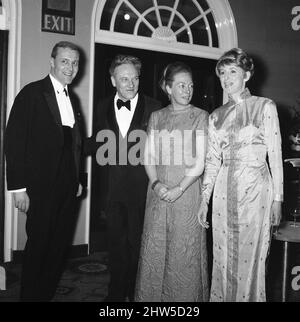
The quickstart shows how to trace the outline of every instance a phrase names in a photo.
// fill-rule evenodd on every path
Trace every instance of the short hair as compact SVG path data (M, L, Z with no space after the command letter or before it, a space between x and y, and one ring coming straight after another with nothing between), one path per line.
M77 51L80 56L80 51L78 46L71 42L66 41L62 41L57 43L56 43L52 50L51 55L52 58L56 58L58 51L59 48L68 48L72 50Z
M244 51L240 48L232 48L232 49L224 53L219 59L216 65L216 73L219 78L220 74L220 68L224 66L233 64L241 68L246 72L250 72L250 77L253 75L254 71L254 64L252 58Z
M178 61L177 62L171 63L166 66L163 71L162 76L159 82L159 84L164 93L168 95L166 88L167 84L170 88L171 87L174 80L175 75L182 72L184 73L188 73L192 78L192 71L190 67L186 64L182 62Z
M124 55L118 54L112 61L109 70L110 75L113 76L114 74L115 69L119 66L125 64L129 64L133 65L136 69L138 73L138 75L140 75L142 64L140 59L134 56L128 55Z

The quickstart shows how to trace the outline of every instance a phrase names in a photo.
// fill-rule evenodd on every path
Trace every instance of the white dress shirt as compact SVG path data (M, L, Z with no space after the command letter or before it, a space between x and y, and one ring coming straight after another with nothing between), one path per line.
M73 110L69 96L65 94L64 90L64 88L68 94L68 90L67 86L63 87L61 83L57 80L50 74L50 78L54 88L58 105L61 118L62 122L62 125L67 126L73 128L75 121Z
M114 100L114 106L117 123L119 127L119 129L123 137L125 137L126 136L130 126L136 107L138 99L138 94L132 99L130 101L130 107L131 105L130 111L124 106L119 109L118 108L116 103L119 98L118 94L116 94Z

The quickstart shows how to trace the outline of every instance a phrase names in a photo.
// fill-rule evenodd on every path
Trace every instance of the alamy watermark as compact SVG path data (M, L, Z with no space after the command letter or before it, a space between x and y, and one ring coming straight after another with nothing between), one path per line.
M291 274L296 276L294 277L293 277L291 282L291 286L294 291L299 291L300 289L300 266L294 266L292 269Z
M293 16L291 23L291 26L294 31L296 31L300 30L300 6L295 6L294 8L293 6L291 13Z
M97 150L96 155L97 163L102 166L107 165L175 165L191 167L195 164L198 156L203 150L206 143L205 135L203 130L183 130L185 131L175 130L170 131L166 130L159 131L157 130L152 130L148 133L142 130L132 130L127 137L123 137L120 133L118 138L112 130L103 130L98 132L96 139L100 146Z

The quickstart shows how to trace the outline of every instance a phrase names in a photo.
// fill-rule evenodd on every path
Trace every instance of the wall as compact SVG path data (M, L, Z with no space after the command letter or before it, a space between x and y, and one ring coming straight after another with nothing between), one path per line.
M85 56L83 60L84 66L81 62L80 80L74 89L81 101L82 112L85 118L87 118L88 107L90 102L89 91L89 63L90 51L91 29L91 17L94 4L94 0L76 0L76 12L75 35L67 35L55 33L41 32L41 22L42 0L22 0L22 20L21 51L20 84L21 88L29 82L45 77L49 72L49 63L51 50L56 42L63 40L74 42L84 50ZM85 201L81 204L81 210L77 230L75 237L74 244L86 244L85 235L86 228ZM26 216L18 215L18 240L17 249L22 249L26 240L24 237L24 227Z
M300 105L295 101L300 98L300 61L299 57L300 51L300 4L299 0L253 0L249 1L233 0L229 0L235 18L238 35L238 40L239 46L247 51L254 57L256 68L253 79L248 85L252 93L272 98L276 103L281 127L283 159L295 157L295 153L291 148L291 143L289 136L295 123L295 115L294 106L300 111ZM290 220L289 214L294 205L295 195L295 185L291 184L298 176L290 164L284 162L284 195L285 201L283 205L283 215L285 219ZM298 119L296 126L300 125ZM291 12L295 10L294 14Z
M300 28L300 22L297 22L297 15L300 17L300 7L298 14L292 15L292 9L300 4L299 0L253 0L249 1L233 0L229 0L235 18L237 30L239 46L254 56L257 67L254 77L255 88L260 94L272 98L279 105L279 109L286 109L296 103L296 97L300 95L300 62L299 58L300 48L300 30L294 30L292 27L292 20L295 29Z

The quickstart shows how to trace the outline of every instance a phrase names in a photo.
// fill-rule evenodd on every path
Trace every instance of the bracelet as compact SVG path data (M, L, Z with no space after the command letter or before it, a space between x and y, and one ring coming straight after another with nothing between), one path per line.
M159 183L161 182L157 179L152 183L151 188L153 190L154 190L155 186Z
M176 186L180 189L181 193L184 193L184 190L180 185Z

